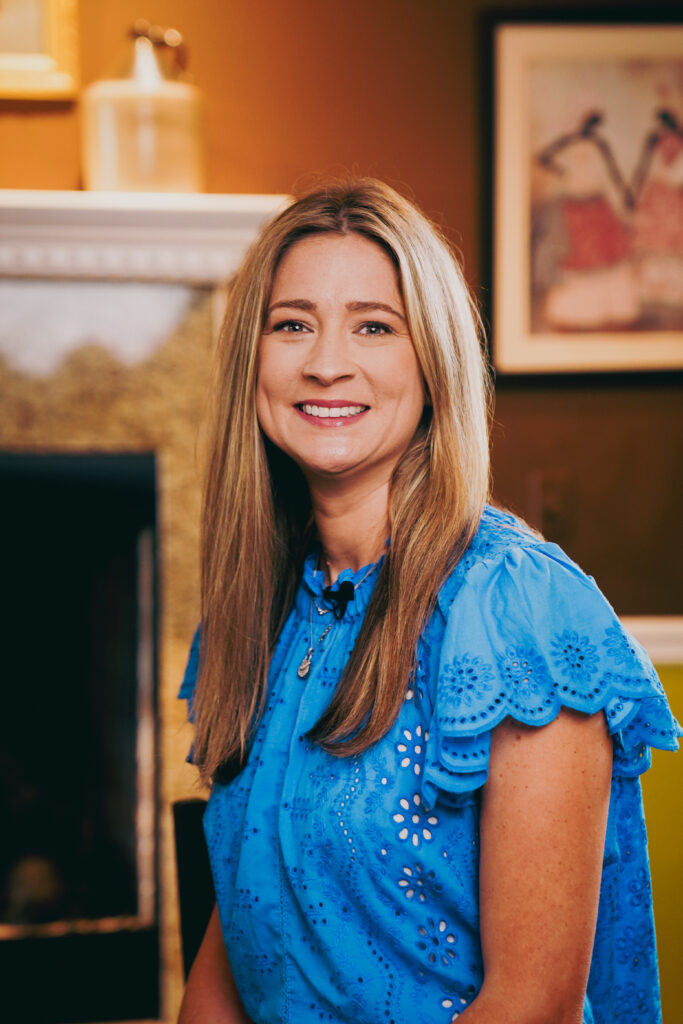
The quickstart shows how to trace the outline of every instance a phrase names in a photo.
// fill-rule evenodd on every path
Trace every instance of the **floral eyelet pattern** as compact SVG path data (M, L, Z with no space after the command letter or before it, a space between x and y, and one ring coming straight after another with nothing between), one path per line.
M438 962L449 968L458 957L458 953L455 948L456 936L450 929L447 922L443 919L429 917L425 924L419 926L418 933L420 937L417 942L417 946L425 955L428 962L433 965Z
M347 614L318 648L304 688L296 673L310 630L311 596L321 584L309 559L290 614L272 655L266 706L243 771L234 781L214 786L204 819L220 918L233 970L248 1016L258 1024L278 1020L306 1023L363 1020L400 1024L419 1006L434 1024L453 1022L476 997L483 981L478 904L480 794L487 779L492 730L507 716L538 728L555 719L562 706L603 713L616 742L605 861L587 997L594 1024L632 1024L659 1019L651 891L638 778L649 762L649 746L674 749L679 732L652 668L639 645L631 641L590 580L554 546L544 544L505 514L487 509L473 542L443 587L418 644L416 668L394 723L385 736L362 754L342 758L329 754L306 736L324 712L359 633L377 575L373 574L355 592L353 616ZM191 701L198 650L182 691Z
M431 842L433 838L433 830L438 824L438 817L423 808L420 794L416 793L409 799L401 797L399 801L400 810L393 814L393 822L399 826L397 836L401 842L408 842L414 849L420 849L423 843Z
M617 666L629 664L636 656L636 651L631 639L622 627L618 624L607 628L603 645L608 655L614 662Z
M580 636L576 631L564 630L561 634L557 634L551 642L551 648L554 664L563 676L567 677L574 683L589 682L595 674L598 664L597 646L591 642L587 636Z
M630 899L631 906L637 907L649 904L651 897L651 884L648 872L643 868L639 868L628 885L628 890L631 894Z
M616 946L618 963L626 965L634 972L640 967L648 968L652 965L654 952L654 938L648 926L644 922L636 926L628 926L624 928L622 933L617 939Z
M502 678L505 682L510 706L522 708L530 714L542 714L549 702L548 696L553 690L553 683L544 659L534 649L509 645L499 663Z
M468 1004L468 1000L462 997L456 998L449 995L441 999L440 1006L445 1009L454 1011L449 1018L450 1024L453 1024L460 1016ZM460 1009L455 1009L456 1005L460 1005Z
M402 729L400 741L395 744L395 749L400 759L400 767L410 769L412 773L419 776L422 770L425 745L428 739L428 732L423 732L422 725L417 725L413 731L407 728Z
M617 1008L615 1018L615 1024L641 1024L648 1019L649 1007L648 994L644 988L636 986L633 982L629 982L625 985L617 985L615 989L615 1001Z
M398 885L407 900L415 899L421 903L437 901L443 896L444 890L443 884L438 880L435 870L425 870L421 863L416 863L412 866L404 865L402 869L401 876L398 881Z
M464 654L461 658L456 659L445 665L442 674L442 684L445 698L452 706L455 713L462 709L470 708L481 700L482 696L492 692L494 677L491 665L484 662L480 657Z

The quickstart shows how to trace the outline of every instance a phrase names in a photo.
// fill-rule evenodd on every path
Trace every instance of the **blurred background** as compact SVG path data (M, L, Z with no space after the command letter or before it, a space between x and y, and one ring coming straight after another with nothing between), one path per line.
M129 308L141 339L127 351L111 316L100 337L91 325L61 360L21 354L28 319L13 314L17 351L12 352L8 313L23 279L10 268L0 298L0 450L0 477L6 498L3 563L21 580L31 539L42 531L62 553L30 555L33 586L45 570L66 575L79 542L78 567L66 596L56 587L21 624L32 593L11 588L7 638L25 630L7 679L26 678L25 655L37 625L58 607L82 602L75 631L84 630L104 601L116 634L89 646L74 687L81 700L43 704L58 725L40 740L46 754L33 774L20 763L28 738L4 740L6 813L31 820L26 848L0 858L6 881L0 937L0 970L23 987L30 964L59 964L62 980L82 957L137 965L138 998L120 1000L113 981L99 976L90 1001L67 1000L48 1011L42 1003L11 1019L68 1022L173 1018L182 985L173 839L168 808L173 801L197 795L184 760L188 735L174 701L197 611L196 528L198 481L195 450L204 408L218 281L167 282L141 301L124 272L116 296L86 289L74 300L70 273L28 301L51 321L77 300L80 309ZM491 59L486 28L492 16L516 15L519 4L478 0L288 0L116 0L63 0L59 10L74 28L77 85L71 98L0 98L0 189L78 193L84 188L84 90L119 66L130 27L139 19L178 30L188 51L182 56L202 97L203 192L216 195L283 197L322 174L352 172L378 176L408 194L443 230L462 256L465 274L485 314L490 316L492 167ZM683 671L670 630L682 614L683 547L676 536L681 513L683 377L671 373L498 375L493 433L493 488L496 499L531 521L595 576L620 616L668 620L668 652L657 665L680 718L683 713ZM645 781L666 1020L673 1024L683 998L680 970L682 892L681 769L675 758L659 756ZM59 854L36 835L35 820L50 820L52 831L94 802L94 776L113 777L127 756L133 766L114 782L105 813L88 817L87 835L73 823L76 865L63 870ZM641 7L626 0L594 6L538 0L532 7L536 16L644 16ZM110 537L113 523L124 524L103 555L101 571L91 571L93 539L62 504L67 483L76 505ZM85 786L75 748L104 713L115 722L113 739L93 741L101 753ZM63 694L72 652L58 649L70 618L50 633L50 651L33 668L38 678L54 675ZM96 953L83 952L95 925L66 929L70 951L57 954L55 920L105 921L126 920L100 929ZM140 782L140 714L153 717L153 776ZM166 318L162 342L150 335L140 307ZM13 703L14 720L26 731L34 696ZM113 661L135 684L128 697L118 697ZM103 895L83 866L87 861L112 881ZM140 785L155 806L146 826L140 824ZM139 848L146 827L153 835L152 867ZM128 938L127 950L102 953L120 931ZM95 677L104 681L99 697L81 709ZM153 897L141 895L139 875L150 869ZM17 199L0 195L0 228ZM681 17L679 4L658 5L657 16ZM17 893L27 888L38 894L33 912ZM38 798L36 776L51 776L51 786ZM34 510L56 509L52 522ZM8 788L26 794L19 807ZM140 668L141 637L149 662ZM138 734L125 727L138 714Z

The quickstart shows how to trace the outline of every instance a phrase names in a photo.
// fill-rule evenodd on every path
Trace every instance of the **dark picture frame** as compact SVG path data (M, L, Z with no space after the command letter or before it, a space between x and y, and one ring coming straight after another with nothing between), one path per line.
M489 24L493 63L494 158L493 173L493 361L497 372L515 374L610 372L683 369L683 25L636 20L602 23L499 17Z

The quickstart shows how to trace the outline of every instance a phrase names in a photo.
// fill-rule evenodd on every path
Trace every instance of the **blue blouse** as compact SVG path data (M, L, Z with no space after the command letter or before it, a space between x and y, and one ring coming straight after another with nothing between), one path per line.
M427 1024L453 1022L478 993L484 976L479 934L479 795L486 778L491 729L506 716L540 727L556 717L562 705L586 712L604 711L614 745L613 777L596 933L583 1024L654 1024L661 1019L649 869L639 776L650 764L650 746L674 750L682 731L670 713L662 687L645 652L623 628L597 587L556 545L542 542L507 514L487 508L475 538L443 588L419 645L417 668L396 723L380 742L359 756L337 759L307 740L306 735L327 706L356 639L378 574L342 572L335 586L349 578L358 587L341 620L322 614L324 582L312 556L306 563L295 603L279 638L270 669L268 703L244 769L229 785L214 784L204 818L222 930L235 978L248 1015L256 1023L402 1024L416 1017ZM199 661L196 636L180 695L191 700ZM301 679L296 672L309 647L312 600L314 649L309 677Z

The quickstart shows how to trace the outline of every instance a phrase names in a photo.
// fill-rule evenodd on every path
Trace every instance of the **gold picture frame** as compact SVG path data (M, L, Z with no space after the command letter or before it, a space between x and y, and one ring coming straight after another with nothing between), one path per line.
M69 100L75 98L78 87L78 55L77 0L0 0L0 100Z
M493 355L497 371L514 374L667 370L683 368L683 89L683 26L671 24L589 24L502 22L494 30L495 110L493 264Z

